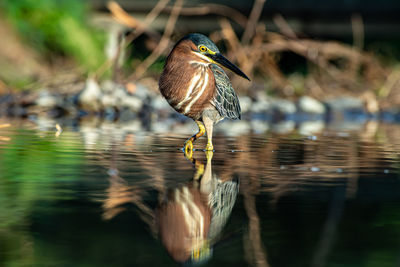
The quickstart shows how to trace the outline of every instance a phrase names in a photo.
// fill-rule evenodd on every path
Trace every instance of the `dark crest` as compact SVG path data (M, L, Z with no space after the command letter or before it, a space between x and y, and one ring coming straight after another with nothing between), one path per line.
M217 53L219 53L220 52L217 46L206 36L202 34L198 33L192 33L183 37L177 44L184 40L191 40L196 46L203 45L204 45L213 51Z

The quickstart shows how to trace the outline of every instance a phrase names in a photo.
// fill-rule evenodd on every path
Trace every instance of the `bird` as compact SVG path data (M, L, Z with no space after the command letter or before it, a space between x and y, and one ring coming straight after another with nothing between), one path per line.
M239 179L227 176L221 177L212 169L212 160L213 152L205 151L207 159L205 163L194 158L190 159L196 170L196 172L190 180L183 184L180 182L168 189L159 203L154 215L155 221L154 225L160 239L167 251L174 260L190 266L203 264L212 258L213 248L218 242L222 240L222 233L224 228L228 221L236 202L239 190Z
M192 33L183 37L176 43L167 57L165 63L162 73L159 80L159 88L160 92L170 105L173 108L178 112L194 120L198 126L198 132L185 141L183 149L185 153L192 153L193 149L193 142L202 136L207 132L207 140L206 151L214 151L212 140L213 126L224 118L235 119L241 119L241 110L239 100L223 67L227 68L236 74L250 81L250 79L235 65L222 55L218 48L209 38L202 34L198 33Z

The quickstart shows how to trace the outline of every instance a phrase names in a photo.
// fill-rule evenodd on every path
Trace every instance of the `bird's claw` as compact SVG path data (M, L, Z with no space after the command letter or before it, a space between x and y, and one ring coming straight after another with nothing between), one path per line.
M191 159L193 155L193 143L190 139L188 140L184 143L184 145L183 150L186 157L186 158Z

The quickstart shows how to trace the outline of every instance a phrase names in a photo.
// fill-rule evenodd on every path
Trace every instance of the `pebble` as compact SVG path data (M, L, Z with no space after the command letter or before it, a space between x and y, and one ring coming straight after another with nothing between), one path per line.
M227 136L237 136L249 133L251 129L251 127L249 123L245 121L241 120L242 121L237 121L227 120L227 119L220 123L219 123L216 130L221 131Z
M95 115L99 119L117 120L125 123L131 120L141 118L141 122L151 122L162 118L163 120L170 119L176 123L177 129L186 122L187 118L178 114L156 90L149 88L146 82L132 82L128 84L120 84L110 80L106 80L100 83L93 77L89 77L83 87L81 92L68 95L59 95L45 89L39 92L2 97L0 99L0 115L11 115L19 117L29 117L36 116L40 113L56 117L69 116L69 118L81 118ZM269 97L265 92L264 88L260 88L250 96L239 96L243 117L242 121L231 121L227 119L216 126L214 130L224 132L232 136L249 133L251 131L258 134L271 130L278 133L287 133L293 131L298 125L298 132L311 138L314 134L322 131L326 127L324 119L329 119L329 128L338 131L351 131L362 130L365 121L356 118L370 118L361 113L364 109L362 100L352 97L340 97L328 100L323 103L309 96L300 97L297 104L285 99ZM379 119L394 121L400 120L399 109L380 113ZM173 129L174 125L167 125L168 130ZM147 129L151 127L147 125L142 126Z
M84 109L88 109L88 111L99 111L101 110L101 106L100 99L102 95L102 93L99 85L97 81L93 78L88 78L84 89L79 95L78 99L79 103L83 106Z
M59 102L59 97L57 97L51 94L46 90L41 92L40 92L38 97L35 102L36 104L37 105L44 108L52 108L58 105L60 101Z
M253 102L249 108L250 112L256 113L269 112L272 108L271 102L267 99L258 99L257 101Z
M111 94L106 94L101 96L101 103L103 107L103 108L116 107L117 107L118 103L118 100L116 96Z
M298 105L301 111L308 113L319 114L323 114L326 112L326 108L322 103L315 99L311 97L307 96L303 96L299 98Z
M126 96L122 99L121 100L121 105L130 109L134 112L138 112L142 109L143 105L143 101L139 98L134 96Z
M340 98L335 98L325 101L326 104L333 110L341 111L353 109L357 109L362 110L363 108L363 103L361 99L352 97L338 97Z
M242 113L248 113L246 112L250 111L250 109L252 105L252 101L250 97L246 96L240 96L239 99L239 101L241 108Z
M325 127L325 123L322 121L307 121L300 123L298 130L300 134L305 135L310 135L321 132Z
M127 122L132 120L136 118L137 117L136 115L131 109L127 108L122 108L124 109L120 110L119 116L119 120L123 122Z
M273 132L281 134L285 134L290 132L294 130L295 128L295 122L293 121L281 121L281 122L274 124L272 127Z
M173 111L172 107L170 107L170 106L166 100L160 95L159 95L154 98L153 99L151 103L152 108L156 110L165 112L166 110L171 111Z
M292 114L296 112L296 107L294 103L288 100L282 99L275 99L272 104L273 108L284 114Z
M268 122L266 121L256 120L252 120L250 124L251 124L251 127L254 133L259 134L261 134L267 132L270 128L270 126Z

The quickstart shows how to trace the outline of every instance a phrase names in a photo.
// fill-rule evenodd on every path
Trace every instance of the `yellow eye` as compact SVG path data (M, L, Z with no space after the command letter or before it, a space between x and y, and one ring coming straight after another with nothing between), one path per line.
M208 50L205 46L201 45L200 47L199 45L199 50L202 52L206 52Z

